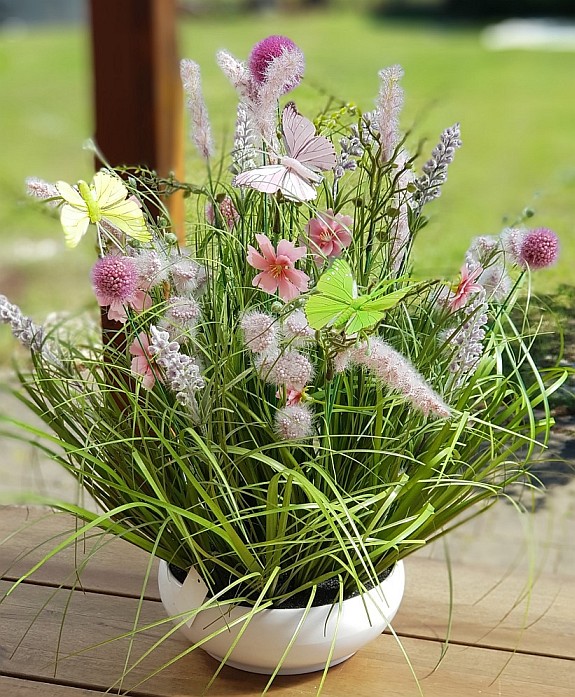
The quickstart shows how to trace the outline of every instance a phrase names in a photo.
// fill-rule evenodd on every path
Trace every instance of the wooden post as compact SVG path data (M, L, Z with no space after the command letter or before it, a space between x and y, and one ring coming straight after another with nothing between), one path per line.
M154 170L162 177L174 172L177 178L183 179L183 102L176 37L176 0L90 0L95 128L95 141L102 155L111 166L142 165ZM127 355L127 339L123 325L107 318L107 308L102 308L101 319L105 361L110 363L110 384L119 388L115 398L119 408L124 409L128 404L122 395L122 379L114 372L114 363L118 355ZM166 201L175 232L182 244L184 237L184 197L179 191Z
M103 155L111 166L132 165L144 165L155 170L162 177L174 172L179 179L183 178L183 104L176 36L176 0L90 0L94 87L95 140ZM183 242L183 196L178 193L166 201L178 238Z

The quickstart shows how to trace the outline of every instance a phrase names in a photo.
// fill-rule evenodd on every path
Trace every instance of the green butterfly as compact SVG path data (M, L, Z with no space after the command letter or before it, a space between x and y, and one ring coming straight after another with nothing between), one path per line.
M344 330L346 335L353 335L374 325L383 318L385 311L397 305L412 289L412 285L397 291L386 293L387 287L397 279L383 282L370 294L358 295L357 286L348 263L342 259L337 259L327 271L318 280L315 293L306 300L305 313L310 327L317 330L327 327Z

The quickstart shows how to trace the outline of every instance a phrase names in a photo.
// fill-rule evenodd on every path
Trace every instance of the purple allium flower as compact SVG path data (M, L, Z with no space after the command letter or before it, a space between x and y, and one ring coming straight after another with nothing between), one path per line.
M254 353L261 353L276 348L277 342L277 326L274 317L266 313L255 311L245 313L241 320L240 325L244 335L244 340L247 347Z
M141 312L151 306L151 299L149 295L139 288L140 278L137 265L134 259L130 257L115 255L110 255L100 258L94 265L91 273L93 288L99 305L104 307L109 306L108 313L108 319L124 323L127 318L125 305L129 305L134 311Z
M311 410L307 405L299 403L280 408L277 412L275 419L275 426L277 434L284 440L297 440L309 437L313 434L313 419Z
M524 237L520 249L518 261L520 266L528 267L533 270L544 268L552 265L557 261L559 253L559 241L557 236L552 230L545 228L538 228L528 231Z
M268 70L274 59L279 57L284 53L299 53L303 62L303 55L301 51L293 41L287 37L279 35L272 35L257 43L253 48L249 57L248 62L249 68L253 79L257 84L261 84L265 82L268 76ZM288 92L295 88L301 80L303 73L303 69L300 75L293 75L289 82L286 82L283 87L283 93Z
M139 274L136 264L132 258L124 256L109 255L101 258L93 265L91 277L95 293L101 305L109 305L115 302L127 302L134 294L138 288Z

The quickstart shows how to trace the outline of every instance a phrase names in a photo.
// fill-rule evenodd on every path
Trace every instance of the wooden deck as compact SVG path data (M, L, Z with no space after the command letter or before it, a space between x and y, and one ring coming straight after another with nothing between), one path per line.
M186 649L186 642L173 634L140 663L139 659L171 626L163 623L136 635L133 641L113 639L137 627L160 622L165 616L156 590L154 566L138 615L139 600L148 557L119 540L98 536L53 558L0 603L0 696L9 697L95 697L108 691L118 693L118 679L127 663L134 666L120 687L136 697L199 697L218 664L201 651L181 658L156 676L153 671ZM529 598L522 597L525 574L503 577L481 568L453 566L454 612L449 630L449 586L445 563L416 555L406 562L407 582L406 595L393 626L411 662L425 697L565 697L572 695L575 682L575 578L540 575ZM397 639L386 633L351 659L329 672L323 693L324 697L416 697L420 693ZM72 518L31 509L0 507L0 562L2 593L75 526ZM259 695L267 682L264 678L225 667L207 695L249 697ZM274 695L310 697L316 694L320 674L278 678L269 692ZM447 635L451 644L441 664L436 668Z

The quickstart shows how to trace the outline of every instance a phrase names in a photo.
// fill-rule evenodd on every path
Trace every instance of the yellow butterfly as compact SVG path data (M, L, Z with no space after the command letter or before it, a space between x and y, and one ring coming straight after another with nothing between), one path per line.
M64 199L60 219L64 230L67 247L75 247L86 232L90 223L97 224L103 220L118 228L128 236L142 242L150 241L151 237L142 211L135 200L131 198L127 188L118 177L102 171L96 173L90 186L83 180L78 182L77 189L62 181L55 183L60 196Z

